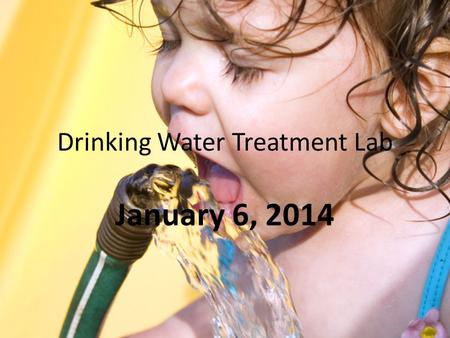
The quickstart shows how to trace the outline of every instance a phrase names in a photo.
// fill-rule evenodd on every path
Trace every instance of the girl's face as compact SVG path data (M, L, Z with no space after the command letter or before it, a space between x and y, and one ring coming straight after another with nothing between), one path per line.
M294 203L300 207L311 202L314 219L326 202L335 205L353 188L367 177L362 165L363 151L355 151L355 134L363 141L379 132L379 117L383 100L383 85L379 82L372 82L359 88L350 99L351 104L365 120L357 117L346 104L346 94L353 86L369 77L368 69L377 70L365 53L364 43L348 22L328 46L309 55L295 58L275 58L268 52L258 55L246 49L230 52L237 47L246 47L236 34L236 43L218 43L195 38L192 34L207 38L209 33L202 28L202 20L206 14L197 0L184 0L177 14L161 26L165 49L157 57L152 82L152 93L156 109L167 124L171 135L180 133L182 137L224 137L220 151L197 151L200 174L208 178L215 197L228 212L238 203L246 203L249 216L257 221L257 230L267 239L286 233L304 229L303 225L270 227L265 224L274 211L266 209L269 202L284 205ZM276 27L284 22L291 8L290 4L279 1L259 0L238 11L229 11L224 5L219 13L236 31L259 41L268 41L276 33L262 30ZM275 138L296 136L309 138L346 137L346 151L256 151L253 146L247 151L237 151L237 139L232 133L244 133L249 137ZM338 20L331 24L312 25L298 24L289 37L280 44L278 50L298 52L309 50L318 46L331 37L339 24ZM315 0L309 0L301 20L310 23L323 19L326 14ZM154 0L154 7L161 21L175 10L180 0Z

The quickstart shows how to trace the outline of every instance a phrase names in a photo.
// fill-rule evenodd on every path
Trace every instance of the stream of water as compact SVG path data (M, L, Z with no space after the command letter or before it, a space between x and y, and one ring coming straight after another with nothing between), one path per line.
M229 217L224 217L218 231L213 231L210 216L205 216L202 221L204 225L200 225L199 214L196 210L197 220L195 226L158 226L155 232L154 239L157 247L176 258L185 272L188 282L195 288L199 289L206 297L214 313L213 326L214 338L302 338L300 323L290 295L287 279L273 260L264 242L255 231L251 231L248 226L236 226ZM189 175L179 174L175 175L162 167L154 172L152 179L152 187L160 193L159 208L169 210L188 208L195 210L204 209L211 209L218 213L220 208L211 194L207 181L199 179L189 170Z

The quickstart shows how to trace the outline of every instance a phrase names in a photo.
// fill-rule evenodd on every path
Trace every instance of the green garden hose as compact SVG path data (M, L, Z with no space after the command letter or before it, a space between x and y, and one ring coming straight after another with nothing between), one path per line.
M115 224L118 218L119 206L123 204L126 217L130 217L127 210L139 208L144 209L156 204L159 199L158 193L152 187L152 176L158 165L149 165L133 175L126 176L119 183L117 187L97 233L96 247L90 258L77 287L63 325L60 338L85 338L98 337L103 322L110 306L125 278L132 264L144 254L151 241L155 226L132 226L127 223L119 226ZM173 166L166 166L166 168L179 169ZM153 217L151 225L156 224Z

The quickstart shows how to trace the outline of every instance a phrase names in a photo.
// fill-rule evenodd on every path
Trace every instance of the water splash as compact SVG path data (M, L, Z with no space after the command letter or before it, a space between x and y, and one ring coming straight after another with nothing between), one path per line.
M287 280L273 260L264 242L255 231L251 231L246 227L240 227L234 224L229 217L225 217L217 232L212 231L212 220L206 215L202 221L206 225L201 225L198 212L195 226L158 226L154 236L157 247L175 257L182 267L190 284L204 293L214 312L213 326L214 338L301 338L301 327L290 294ZM153 174L151 183L154 190L159 192L159 208L168 210L183 209L211 209L218 213L220 208L212 196L207 181L198 179L192 171L178 172L174 175L174 171L161 167Z

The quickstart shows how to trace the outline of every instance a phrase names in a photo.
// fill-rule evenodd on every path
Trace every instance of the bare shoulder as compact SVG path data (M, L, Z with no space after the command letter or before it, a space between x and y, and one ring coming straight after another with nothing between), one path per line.
M128 336L126 338L177 338L181 337L186 338L198 338L211 337L212 335L211 322L212 316L205 298L201 298L184 308L161 324L153 328Z

